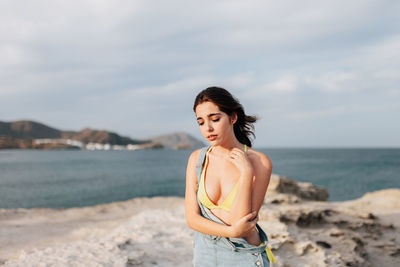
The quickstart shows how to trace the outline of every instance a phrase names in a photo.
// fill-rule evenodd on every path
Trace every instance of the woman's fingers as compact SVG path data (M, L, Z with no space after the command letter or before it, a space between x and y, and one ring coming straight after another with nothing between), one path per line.
M232 152L231 151L228 155L228 158L233 159L243 159L243 160L245 159L245 155L243 154Z
M236 230L238 234L238 236L245 236L251 232L254 228L259 219L258 214L255 210L254 212L248 214L239 219L236 223L233 224L233 227L237 229Z
M256 218L252 221L251 221L254 226L256 225L259 219L259 218L257 215Z
M254 211L250 213L241 218L240 220L248 221L250 221L248 222L253 221L257 219L258 221L258 215L256 211Z
M253 220L257 218L258 216L258 215L257 211L254 211L250 213L252 215L251 220Z
M232 153L236 153L242 154L246 153L242 150L238 148L234 148L229 151Z
M254 213L250 213L246 215L239 220L243 221L251 221L254 216Z
M235 148L236 149L231 150L230 153L232 155L243 156L244 154L244 152L240 150Z
M248 214L244 216L240 219L239 220L237 223L242 223L244 224L252 222L255 220L259 220L257 219L258 215L257 217L257 212L254 211L254 212Z

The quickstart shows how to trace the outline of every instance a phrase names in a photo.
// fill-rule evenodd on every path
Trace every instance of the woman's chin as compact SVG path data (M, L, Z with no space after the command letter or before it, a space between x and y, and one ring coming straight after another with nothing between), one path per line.
M218 140L211 140L213 141L208 140L209 144L212 146L217 146L221 144L222 143Z

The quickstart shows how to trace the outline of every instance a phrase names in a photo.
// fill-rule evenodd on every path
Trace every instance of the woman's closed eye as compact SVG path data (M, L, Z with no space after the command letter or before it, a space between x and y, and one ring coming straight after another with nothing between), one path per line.
M216 118L211 120L214 122L218 122L220 119L220 118ZM201 126L205 123L203 121L199 122L198 120L198 125Z

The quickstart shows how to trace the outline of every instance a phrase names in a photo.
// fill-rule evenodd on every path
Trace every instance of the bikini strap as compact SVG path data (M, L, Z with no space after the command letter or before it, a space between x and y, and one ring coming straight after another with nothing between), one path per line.
M207 151L209 147L203 147L200 152L197 165L196 166L197 180L197 184L199 183L201 171L202 169L203 163L205 159L206 151Z

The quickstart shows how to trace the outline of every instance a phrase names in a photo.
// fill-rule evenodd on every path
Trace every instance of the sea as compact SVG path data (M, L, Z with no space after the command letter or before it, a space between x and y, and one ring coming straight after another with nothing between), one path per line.
M64 208L89 206L140 197L167 196L184 196L186 166L191 150L175 150L161 149L159 150L110 151L64 150L0 150L0 208L6 209L27 208ZM308 182L318 186L327 188L329 195L328 201L340 201L358 198L368 192L390 188L400 188L400 149L371 148L255 148L271 157L273 165L273 172L299 181Z

